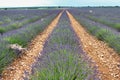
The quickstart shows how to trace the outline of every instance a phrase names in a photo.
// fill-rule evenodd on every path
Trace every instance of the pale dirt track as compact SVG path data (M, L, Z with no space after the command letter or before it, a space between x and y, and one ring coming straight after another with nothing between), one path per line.
M101 80L120 80L120 58L114 50L109 47L108 46L108 45L103 42L98 40L94 37L87 33L85 29L79 24L71 14L67 11L67 13L70 19L71 23L72 26L77 35L80 39L82 43L83 50L87 53L90 58L92 58L92 59L96 64L98 67L99 72L100 72L98 76L99 76Z
M7 69L6 67L6 71L5 69L2 74L2 79L0 80L23 80L24 75L25 77L24 71L28 72L26 73L31 73L31 65L35 62L36 56L37 58L39 54L40 56L40 52L43 50L43 46L46 40L53 30L57 24L62 13L62 11L52 22L44 31L37 36L36 37L31 43L29 46L31 46L27 49L29 50L24 53L23 54L23 55L19 57L21 58L16 59Z

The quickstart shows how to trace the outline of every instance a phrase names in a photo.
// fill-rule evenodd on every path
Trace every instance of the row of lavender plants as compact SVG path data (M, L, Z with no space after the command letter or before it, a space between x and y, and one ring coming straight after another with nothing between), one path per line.
M100 19L113 23L119 23L120 21L120 14L117 13L120 13L120 8L109 8L111 7L107 8L97 8L93 7L89 8L85 7L87 8L81 8L77 9L80 13L81 11L80 15L81 13L87 16L88 15L93 16Z
M9 34L1 37L0 40L0 74L4 69L4 68L12 62L15 58L19 56L20 53L17 53L13 50L8 47L10 44L18 44L23 47L27 47L27 45L31 40L32 39L39 33L43 31L46 27L57 15L60 11L61 10L57 10L55 11L54 12L54 13L44 18L44 21L41 22L41 21L38 22L34 24L34 23L30 25L29 25L26 27L20 29L16 31L12 31L14 32L10 33L10 36ZM48 12L47 12L48 14L50 13Z
M15 21L20 21L26 18L28 18L24 15L19 13L20 14L15 14L17 15L13 14L15 15L11 17L9 16L4 15L0 17L0 26L8 25L9 24ZM1 15L1 11L0 13Z
M36 11L33 12L32 10L31 12L28 10L0 10L0 26L4 26L3 27L11 24L17 21L19 22L20 21L24 20L29 19L36 15L37 16L38 16L36 12L35 14ZM29 13L29 14L28 15L28 13Z
M18 21L14 21L7 25L3 25L3 27L1 24L0 29L0 33L2 34L11 30L17 29L23 26L34 22L38 20L47 16L49 15L46 13L42 13L44 12L40 13L40 15L38 15L34 14L32 17ZM15 15L12 17L16 18L17 17L13 17L17 15L12 14Z
M83 12L78 10L80 9L76 10L77 12L70 10L70 11L73 15L78 21L82 26L83 24L83 28L84 26L88 31L89 32L93 35L97 37L98 39L107 42L105 43L109 43L107 44L114 49L114 50L118 52L119 55L120 51L120 36L119 32L118 32L111 30L110 30L105 27L102 26L104 25L99 25L95 22L90 21L88 18L84 17L86 15L82 14L81 13Z
M120 31L120 15L117 13L120 13L120 8L108 8L110 7L106 8L86 8L88 7L84 8L77 9L77 11L82 12L78 14L84 14L82 15L90 19L91 20L96 21L94 22L98 22L107 26L115 29L119 31Z
M1 15L0 16L0 26L8 25L13 22L16 21L20 21L26 18L28 18L23 14L22 14L18 13L20 14L15 14L11 16L10 15L6 16L5 14L1 16ZM1 11L0 12L0 13L1 14L3 14Z
M94 16L89 15L86 17L96 22L98 22L108 26L109 27L115 28L116 30L120 32L120 22L118 23L110 22L103 19L98 18Z
M66 13L64 12L57 26L50 36L49 37L44 46L44 48L41 54L42 54L37 60L35 64L33 66L33 70L32 70L33 75L31 76L31 80L95 80L95 74L94 70L90 67L88 58L84 56L86 55L85 54L82 49L78 38L74 32L71 26L68 18Z
M6 22L4 23L8 22L12 22L17 20L17 21L28 18L31 18L36 15L37 16L41 15L39 14L44 14L45 13L46 15L46 12L53 12L49 10L45 11L47 10L0 10L0 21L4 22L2 23Z

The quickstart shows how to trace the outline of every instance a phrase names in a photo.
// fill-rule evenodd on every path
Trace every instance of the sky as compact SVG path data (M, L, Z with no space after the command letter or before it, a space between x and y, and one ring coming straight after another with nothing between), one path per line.
M120 6L120 0L0 0L0 7L32 7L47 6Z

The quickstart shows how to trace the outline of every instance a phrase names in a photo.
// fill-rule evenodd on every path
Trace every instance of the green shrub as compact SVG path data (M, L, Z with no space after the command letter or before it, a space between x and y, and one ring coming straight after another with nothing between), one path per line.
M114 23L114 27L119 31L120 31L120 23L116 23L115 25Z
M17 54L12 50L7 47L9 46L7 45L16 43L18 44L22 46L22 47L26 47L27 45L31 40L32 39L39 33L40 33L46 28L49 23L50 25L50 23L55 17L56 16L58 15L56 14L52 14L52 15L46 18L45 17L45 21L41 23L34 24L30 24L30 25L21 30L16 33L9 36L3 36L0 40L0 75L1 73L5 67L9 65L15 58L19 56L18 54ZM5 29L6 31L6 28Z
M37 69L35 74L30 78L33 80L85 80L88 76L89 74L93 74L92 73L88 67L88 66L82 59L81 57L80 59L79 53L77 56L76 54L64 49L62 49L58 51L54 51L53 53L49 53L49 55L44 56L43 61L47 62L42 64L43 63L38 64L41 65L40 68L41 69Z
M16 54L11 50L6 46L8 46L7 42L3 41L1 41L0 46L0 75L1 73L4 69L7 64L8 66L10 62L15 58L17 54Z
M16 22L12 24L9 26L12 30L12 28L15 29L16 29L22 26L22 23L18 22Z
M5 29L1 27L0 28L0 34L3 34L5 31Z
M0 21L0 25L4 24L4 22L2 21Z
M115 23L106 21L99 18L97 18L93 16L87 16L88 18L94 21L99 22L113 28L118 29L116 30L120 31L120 23Z
M21 20L25 18L25 16L23 15L19 15L15 18L13 19L16 20Z
M106 29L99 29L96 33L95 35L98 39L103 40L104 40L105 36L109 34L108 33Z
M38 20L39 19L41 18L38 16L34 16L33 18L29 19L26 23L34 22Z
M12 20L11 19L6 17L4 20L5 23L10 23Z
M75 18L79 21L80 21L80 22L88 31L89 32L93 35L97 37L98 39L103 41L107 43L108 43L108 45L112 48L117 52L118 52L119 55L120 53L120 36L118 35L113 34L112 32L106 29L101 27L102 28L95 26L94 26L88 23L84 20L80 18L80 19L77 17ZM113 25L111 22L109 25ZM119 27L119 23L117 26ZM106 24L108 24L107 22Z
M24 40L26 39L22 39L21 41L21 36L10 36L12 37L7 37L3 39L11 44L16 44L16 43L20 45L25 46L27 43L26 44Z

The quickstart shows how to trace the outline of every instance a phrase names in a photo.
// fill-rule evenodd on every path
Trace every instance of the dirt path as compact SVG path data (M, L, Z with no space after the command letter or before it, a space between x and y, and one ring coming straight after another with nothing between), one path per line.
M84 28L79 24L71 14L67 11L67 13L70 19L71 23L72 26L77 35L80 39L82 43L83 50L87 53L88 53L88 56L95 62L98 67L98 69L100 73L98 76L99 76L101 80L120 80L120 58L114 50L107 46L108 45L103 42L98 40L94 37L88 34Z
M35 59L40 53L43 49L43 46L46 40L53 30L57 24L60 17L62 13L62 11L53 21L43 32L44 33L41 33L37 36L36 37L32 42L30 45L31 46L27 49L29 50L25 52L21 57L17 59L4 71L3 70L2 76L2 80L23 80L24 75L25 77L25 72L28 73L32 72L31 71L31 67L32 63L36 60Z

